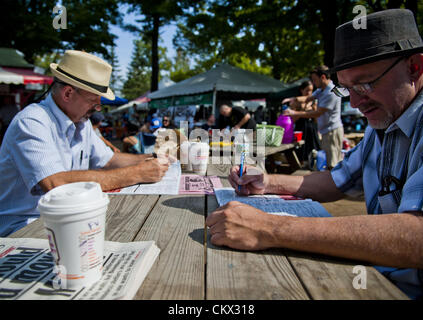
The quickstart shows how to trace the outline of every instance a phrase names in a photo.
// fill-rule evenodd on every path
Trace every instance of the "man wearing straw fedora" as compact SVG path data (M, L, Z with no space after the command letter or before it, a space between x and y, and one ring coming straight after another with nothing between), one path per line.
M241 185L241 194L262 194L266 193L289 194L324 202L340 200L344 195L364 194L368 214L357 212L356 216L322 218L303 218L271 215L237 202L232 202L218 209L207 218L212 243L245 250L259 250L274 247L281 247L365 261L372 264L411 298L423 298L423 118L423 44L411 11L402 9L391 9L367 15L367 29L355 29L353 21L343 24L336 29L334 66L331 71L338 73L339 86L333 91L339 95L349 95L352 107L357 108L365 115L369 123L362 141L331 171L313 173L307 176L270 175L257 173L249 175L248 171L239 178L239 167L232 168L229 179L236 191Z
M68 183L83 181L94 181L99 183L104 191L127 186L142 182L155 182L161 180L169 165L167 158L148 155L138 155L115 153L105 145L95 133L88 118L96 111L101 109L100 96L113 100L115 96L108 86L112 69L110 65L94 55L85 52L68 50L59 64L51 63L50 68L55 78L46 99L28 106L15 116L7 131L0 150L0 236L6 236L40 216L36 208L41 195L53 188Z

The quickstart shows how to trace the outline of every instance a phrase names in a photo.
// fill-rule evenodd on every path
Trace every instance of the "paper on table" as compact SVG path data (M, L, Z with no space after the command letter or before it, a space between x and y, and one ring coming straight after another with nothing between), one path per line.
M216 199L221 207L231 201L236 201L253 206L254 207L268 213L282 215L289 215L305 217L331 217L330 213L318 202L310 200L285 200L276 195L268 195L240 196L236 194L234 188L217 188L215 191Z
M74 289L58 288L57 281L60 277L58 273L60 269L56 270L47 239L17 238L0 238L0 299L11 300L19 299L30 300L44 300L48 299L61 300L93 300L132 299L135 295L157 258L160 252L154 241L141 241L124 243L105 241L102 279L90 286Z
M222 184L219 177L215 176L188 175L182 175L181 178L180 185L179 194L201 194L214 195L214 188L221 188Z
M144 184L139 184L119 189L110 190L106 193L127 195L129 194L134 195L139 194L152 195L150 194L169 195L177 195L179 192L179 185L181 174L181 167L179 161L176 161L170 165L168 170L162 180L156 183Z

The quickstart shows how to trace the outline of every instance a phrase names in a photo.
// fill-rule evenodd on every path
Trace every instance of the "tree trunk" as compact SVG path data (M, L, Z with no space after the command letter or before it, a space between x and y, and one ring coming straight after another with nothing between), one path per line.
M323 39L324 52L325 52L324 60L324 64L329 67L333 66L334 55L334 51L335 31L339 24L338 17L337 12L338 14L338 7L336 2L329 6L324 4L321 6L322 20L319 24L319 28L321 32Z
M152 66L151 87L151 92L157 91L158 89L159 75L159 56L158 47L159 35L160 21L160 17L158 14L154 14L153 17L153 22L152 43Z

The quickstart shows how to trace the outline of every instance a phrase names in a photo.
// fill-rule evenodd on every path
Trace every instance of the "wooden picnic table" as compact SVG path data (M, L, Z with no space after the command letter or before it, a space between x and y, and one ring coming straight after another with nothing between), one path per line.
M365 265L367 276L367 289L354 289L353 281L357 274L353 273L354 266L364 263L281 249L275 249L256 252L246 252L212 245L205 224L205 217L214 211L218 206L215 196L195 195L111 195L106 220L106 240L124 242L154 240L161 250L160 254L136 295L134 299L197 300L239 300L332 299L408 299L401 291L370 265ZM41 218L10 236L16 238L45 238L44 227ZM230 165L209 165L208 174L220 176L224 186L229 186L227 179Z

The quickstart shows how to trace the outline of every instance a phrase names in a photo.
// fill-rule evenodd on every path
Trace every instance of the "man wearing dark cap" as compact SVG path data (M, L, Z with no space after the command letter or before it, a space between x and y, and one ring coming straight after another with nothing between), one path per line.
M313 173L307 176L293 176L260 174L239 176L239 167L232 168L229 179L236 191L240 185L242 195L267 193L290 194L323 202L340 200L344 195L365 194L367 214L346 217L314 218L287 217L271 215L237 202L232 202L217 210L207 218L212 243L245 250L257 250L275 247L281 247L330 255L369 262L412 298L423 298L423 156L423 42L418 32L412 12L408 10L393 9L367 15L367 29L355 29L352 21L338 27L336 31L335 55L333 72L337 72L339 86L333 91L340 95L349 95L352 107L357 108L365 115L369 123L362 142L345 156L344 160L331 171Z

